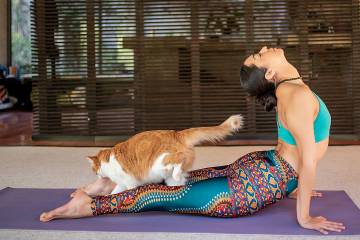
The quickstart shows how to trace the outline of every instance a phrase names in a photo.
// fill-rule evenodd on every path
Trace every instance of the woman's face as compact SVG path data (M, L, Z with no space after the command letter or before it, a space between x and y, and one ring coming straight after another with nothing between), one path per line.
M287 62L285 57L284 55L284 51L280 48L268 48L265 46L261 48L261 50L257 53L253 54L246 58L244 62L244 65L249 66L255 65L259 68L266 69L276 69L284 63Z

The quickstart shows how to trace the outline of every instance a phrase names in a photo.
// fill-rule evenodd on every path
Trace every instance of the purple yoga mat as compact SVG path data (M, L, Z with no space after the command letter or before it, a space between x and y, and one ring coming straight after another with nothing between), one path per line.
M210 233L247 234L271 234L294 235L322 235L318 232L301 228L296 222L296 201L292 199L285 199L251 216L228 219L198 216L184 215L162 212L149 212L134 214L120 214L77 219L56 220L46 223L39 222L39 216L41 212L55 208L68 201L72 189L42 189L6 188L0 191L0 229L24 229L47 230L92 231L133 232L165 232ZM325 216L330 220L343 222L347 229L341 233L331 232L330 235L351 235L360 234L360 210L344 191L323 191L323 198L313 198L312 203L311 214Z

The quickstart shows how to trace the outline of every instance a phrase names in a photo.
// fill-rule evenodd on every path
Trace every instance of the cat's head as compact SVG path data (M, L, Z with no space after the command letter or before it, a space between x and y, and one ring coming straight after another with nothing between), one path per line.
M91 165L92 169L94 172L96 174L103 177L106 177L101 175L103 175L101 172L101 163L103 162L107 162L109 161L110 151L112 150L108 149L102 149L104 150L100 150L97 155L93 156L88 156L87 158L89 161Z

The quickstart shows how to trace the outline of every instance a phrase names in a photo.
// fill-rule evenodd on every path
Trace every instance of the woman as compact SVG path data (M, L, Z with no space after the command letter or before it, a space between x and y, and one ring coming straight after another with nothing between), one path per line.
M328 144L330 125L330 115L324 103L303 83L297 70L286 59L282 49L270 49L263 47L259 53L251 55L245 60L241 70L241 82L246 91L264 104L266 110L270 112L275 106L277 110L279 137L278 144L275 150L253 152L245 155L230 165L196 170L189 173L187 186L171 187L153 184L143 186L112 195L98 196L91 197L81 190L77 190L72 196L72 200L63 206L41 215L39 220L47 221L57 218L77 218L111 213L134 212L157 210L221 217L228 217L241 216L253 214L269 205L274 203L285 197L296 196L297 200L297 220L302 227L319 231L326 234L330 231L341 231L345 228L342 223L329 221L322 217L312 217L309 213L311 196L322 196L313 190L317 162L325 155ZM86 188L86 192L93 195L110 193L114 185L107 179L100 179Z

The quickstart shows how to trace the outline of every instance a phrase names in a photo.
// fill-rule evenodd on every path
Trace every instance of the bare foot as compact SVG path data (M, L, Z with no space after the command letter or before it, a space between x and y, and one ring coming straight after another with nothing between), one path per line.
M78 218L92 216L91 204L92 198L88 196L85 192L79 190L75 192L73 197L69 202L62 206L51 211L42 213L40 217L40 221L45 222L47 222L54 219L61 218Z
M70 195L72 198L77 191L82 191L86 193L87 195L92 196L98 196L110 194L115 187L117 185L108 178L99 178L94 182L84 187L82 187L78 189Z

